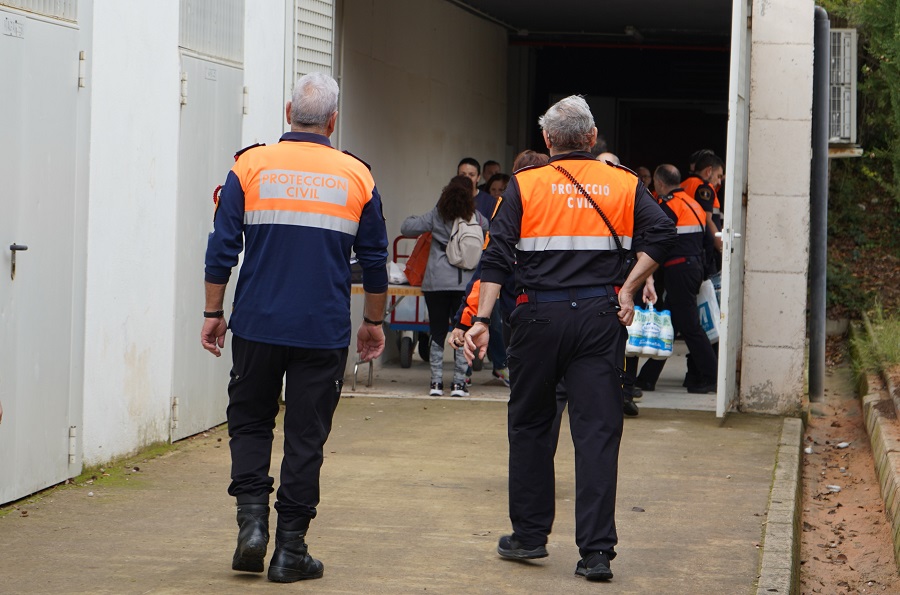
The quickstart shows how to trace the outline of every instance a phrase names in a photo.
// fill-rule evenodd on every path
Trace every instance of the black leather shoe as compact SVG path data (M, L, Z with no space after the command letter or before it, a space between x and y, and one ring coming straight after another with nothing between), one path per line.
M544 545L534 546L526 546L517 540L513 535L501 537L499 541L497 551L502 558L514 560L525 560L543 558L549 555Z
M643 392L640 387L634 386L632 389L632 398L635 402L636 401L640 400L643 396Z
M610 569L610 562L607 554L600 552L595 552L590 554L578 562L574 573L578 576L583 576L586 580L593 581L599 581L608 580L613 578L613 574Z
M623 411L624 415L631 417L635 417L639 415L639 409L636 403L631 399L625 399L623 406Z
M324 566L320 561L313 558L308 554L308 547L304 540L307 531L290 531L277 529L275 536L275 550L268 569L268 580L281 583L289 583L304 580L322 578L324 570Z
M644 392L651 392L655 391L655 383L651 384L641 379L637 379L634 386L640 389Z
M685 376L683 381L682 386L686 388L690 386L702 384L702 379L699 375L688 372Z
M232 569L238 571L263 573L269 533L268 528L269 508L267 504L238 504L237 509L237 522L239 526L238 542L233 558Z
M717 385L714 381L713 383L708 383L695 385L691 385L687 386L687 392L693 394L704 394L713 393L717 392Z

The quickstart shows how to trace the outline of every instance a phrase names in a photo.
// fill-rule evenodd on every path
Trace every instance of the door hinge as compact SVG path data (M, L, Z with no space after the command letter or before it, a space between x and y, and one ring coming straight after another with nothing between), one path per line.
M68 432L68 460L70 465L74 465L76 461L77 447L77 426L70 426Z
M180 81L180 105L187 105L188 89L188 80L186 72L182 72Z
M244 115L247 115L249 112L249 87L244 85L243 89L242 110Z
M85 81L86 71L86 51L80 51L79 54L78 77L78 88L84 88L86 85Z
M171 426L171 428L173 431L178 428L179 414L179 399L177 396L172 398Z

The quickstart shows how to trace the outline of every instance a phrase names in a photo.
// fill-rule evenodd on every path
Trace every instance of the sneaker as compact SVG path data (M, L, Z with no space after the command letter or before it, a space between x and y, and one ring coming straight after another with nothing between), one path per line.
M509 368L503 368L501 369L494 369L492 373L494 377L499 379L503 382L506 387L510 387L509 372Z
M548 553L544 545L534 546L526 546L518 541L514 536L510 535L501 537L499 541L497 551L502 558L514 560L525 560L543 558L547 557Z
M593 581L597 581L608 580L614 577L610 569L610 562L607 554L600 552L595 552L590 554L578 562L574 573L578 576L583 576L586 580Z
M451 390L451 396L456 397L468 397L469 395L468 388L465 382L461 383L453 383Z
M443 386L442 382L432 382L430 386L429 396L443 396Z
M634 417L639 416L639 409L636 403L631 399L625 399L623 407L623 412L625 416Z

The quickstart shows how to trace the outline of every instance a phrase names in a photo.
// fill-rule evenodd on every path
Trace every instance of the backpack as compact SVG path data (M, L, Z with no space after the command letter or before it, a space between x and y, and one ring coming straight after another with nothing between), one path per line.
M484 241L484 232L477 219L477 214L474 214L468 222L458 216L454 221L445 251L450 264L463 270L474 270L479 263L482 253Z
M432 237L432 232L424 232L418 239L413 249L406 262L405 274L411 286L421 286L423 279L429 256Z

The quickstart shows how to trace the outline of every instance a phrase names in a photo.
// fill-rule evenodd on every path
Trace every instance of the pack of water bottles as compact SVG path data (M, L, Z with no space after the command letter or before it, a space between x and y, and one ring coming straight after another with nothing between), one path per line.
M646 309L635 306L633 323L627 327L628 337L626 345L626 356L642 356L657 359L664 359L670 356L673 350L674 330L671 319L671 315L668 310L656 311L651 303Z

